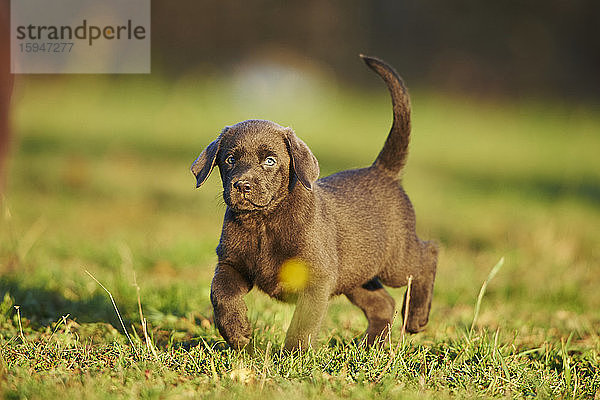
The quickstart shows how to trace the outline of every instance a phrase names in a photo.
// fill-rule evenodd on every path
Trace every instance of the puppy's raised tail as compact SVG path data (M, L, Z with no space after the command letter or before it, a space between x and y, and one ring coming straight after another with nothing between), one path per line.
M395 174L399 174L405 164L408 152L408 147L411 127L410 116L410 102L407 90L401 78L391 66L379 59L360 54L360 56L368 66L378 74L385 82L391 94L393 109L393 123L389 134L383 147L375 161L374 165Z

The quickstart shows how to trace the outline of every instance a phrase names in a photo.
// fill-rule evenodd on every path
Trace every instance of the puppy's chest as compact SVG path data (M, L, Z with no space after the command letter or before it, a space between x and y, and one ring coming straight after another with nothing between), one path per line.
M284 261L297 256L297 243L289 236L263 228L252 231L247 231L240 235L236 235L237 240L222 242L220 246L224 246L224 255L231 260L235 260L235 264L242 274L248 277L256 287L270 296L281 300L285 300L283 289L279 279L279 272Z

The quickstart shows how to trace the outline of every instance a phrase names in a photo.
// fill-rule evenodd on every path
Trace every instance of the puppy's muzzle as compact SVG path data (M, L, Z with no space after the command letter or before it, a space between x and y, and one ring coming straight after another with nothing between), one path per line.
M252 188L250 183L249 182L244 180L239 180L241 181L236 181L233 186L236 189L243 194L250 193Z

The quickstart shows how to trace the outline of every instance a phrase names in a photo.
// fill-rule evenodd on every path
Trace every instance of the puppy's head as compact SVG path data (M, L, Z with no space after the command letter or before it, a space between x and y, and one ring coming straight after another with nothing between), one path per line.
M295 185L299 181L306 190L312 190L312 186L319 174L318 162L306 144L299 139L290 128L285 128L271 121L259 120L247 120L224 129L216 140L208 145L192 165L191 170L197 180L197 187L201 186L208 177L216 164L219 168L224 189L223 196L226 204L235 211L269 210L281 202Z

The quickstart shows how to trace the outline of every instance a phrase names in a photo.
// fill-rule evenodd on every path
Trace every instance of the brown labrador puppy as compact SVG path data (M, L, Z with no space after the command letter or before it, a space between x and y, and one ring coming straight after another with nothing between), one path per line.
M317 334L331 296L343 294L363 311L368 321L367 342L371 344L386 334L394 316L395 302L382 286L400 287L407 285L409 276L413 277L407 324L408 332L421 332L428 320L437 263L437 246L420 240L415 233L415 213L398 177L407 157L410 127L409 98L403 82L393 68L377 58L361 56L368 66L382 77L391 92L394 115L393 125L383 148L373 164L367 168L343 171L320 179L318 162L306 144L290 129L266 120L247 120L226 128L196 159L191 168L199 187L206 180L214 166L218 165L222 179L224 200L227 205L220 242L217 248L218 261L210 292L216 326L229 345L238 349L249 344L251 333L244 296L255 286L276 299L296 302L296 308L285 341L286 349L307 348ZM281 267L290 260L305 267L308 278L301 286L293 287L280 280Z

